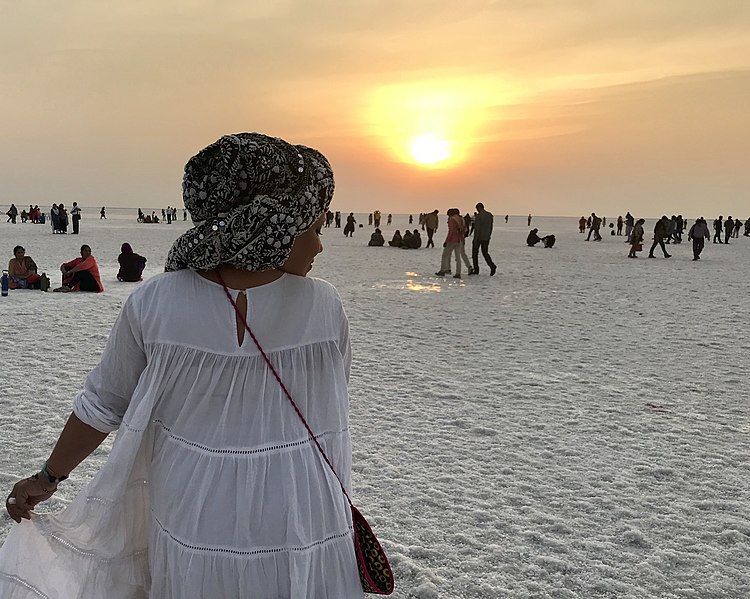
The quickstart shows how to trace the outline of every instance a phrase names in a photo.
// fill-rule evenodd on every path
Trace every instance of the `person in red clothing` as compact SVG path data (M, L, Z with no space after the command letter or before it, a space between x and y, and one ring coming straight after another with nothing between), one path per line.
M456 271L454 278L461 278L461 244L464 239L463 228L465 225L459 210L455 208L452 208L447 211L448 221L448 232L443 247L443 253L441 259L441 268L435 275L442 277L451 272L451 254L455 253Z
M91 254L91 248L87 245L82 245L80 251L81 257L65 263L61 265L60 269L63 277L62 286L52 290L58 292L82 291L95 292L100 292L104 291L100 280L100 276L97 263L95 259Z

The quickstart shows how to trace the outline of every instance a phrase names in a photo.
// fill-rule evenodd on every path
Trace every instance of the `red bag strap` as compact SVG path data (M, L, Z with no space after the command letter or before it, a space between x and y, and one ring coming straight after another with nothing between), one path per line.
M354 507L352 502L344 486L334 468L297 405L290 394L267 355L259 343L256 337L250 328L245 317L239 310L221 274L217 268L216 272L226 294L235 311L236 315L240 318L247 331L279 384L282 390L292 405L296 413L304 425L310 437L322 456L325 462L329 467L338 481L343 493L351 507Z

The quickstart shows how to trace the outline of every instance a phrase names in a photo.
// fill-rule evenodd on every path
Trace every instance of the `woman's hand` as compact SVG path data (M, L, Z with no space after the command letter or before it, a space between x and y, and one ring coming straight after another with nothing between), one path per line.
M6 502L6 510L10 516L15 522L20 523L22 519L30 519L31 515L30 513L35 507L38 504L49 499L57 491L57 485L49 482L40 476L37 478L31 477L17 482L14 486Z

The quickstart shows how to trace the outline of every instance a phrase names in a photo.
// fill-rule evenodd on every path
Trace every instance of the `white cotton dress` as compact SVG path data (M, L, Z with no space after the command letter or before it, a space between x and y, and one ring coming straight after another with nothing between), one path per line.
M276 599L346 599L363 597L353 548L351 514L340 487L248 334L238 344L235 314L222 287L186 270L162 274L140 285L125 302L98 365L87 377L83 391L74 399L74 412L82 421L103 432L119 429L110 457L89 485L60 514L36 515L13 528L0 551L0 598L5 599L208 599L231 598ZM247 290L248 322L349 491L351 468L347 383L350 361L348 323L336 290L324 281L286 274L274 282Z

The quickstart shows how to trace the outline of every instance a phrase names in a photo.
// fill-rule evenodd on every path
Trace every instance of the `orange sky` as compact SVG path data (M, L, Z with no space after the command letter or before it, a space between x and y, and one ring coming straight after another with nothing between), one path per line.
M338 180L334 208L346 211L418 212L455 206L467 211L481 199L493 213L566 215L632 213L637 215L734 213L750 218L748 154L750 149L750 1L662 0L648 3L607 0L516 1L340 0L240 2L174 1L111 3L71 0L63 4L41 0L36 2L0 2L0 205L78 201L85 205L161 207L180 203L182 165L195 152L225 133L255 130L319 148L331 159ZM418 158L448 157L432 166L421 165L411 152L416 142Z

